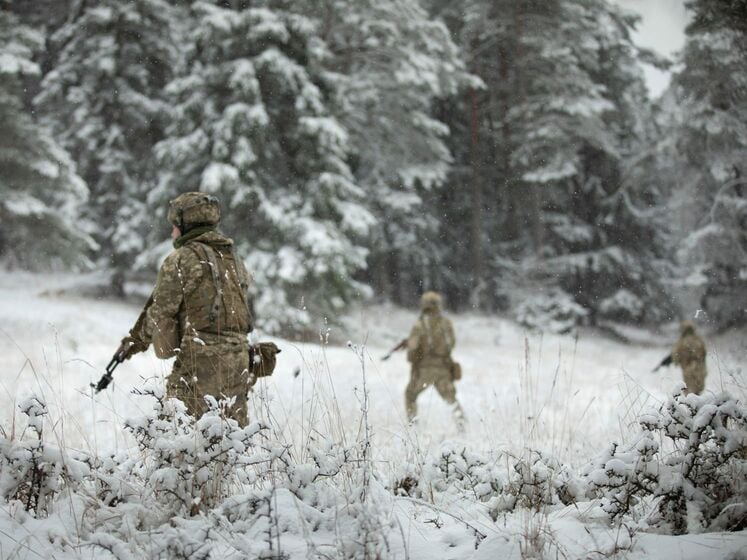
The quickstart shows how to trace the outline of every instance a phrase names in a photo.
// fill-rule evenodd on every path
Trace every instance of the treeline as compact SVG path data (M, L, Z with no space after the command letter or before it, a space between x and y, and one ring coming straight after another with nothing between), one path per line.
M165 213L168 200L187 190L207 190L222 199L225 231L236 238L256 281L256 306L267 330L300 329L338 312L356 298L373 296L409 306L425 288L443 291L451 307L511 311L524 322L562 330L580 322L622 321L655 323L703 309L718 328L744 321L747 290L747 185L743 184L747 149L747 0L695 0L688 2L692 17L669 91L654 103L646 92L640 62L666 67L671 64L632 43L637 16L603 0L318 0L223 0L219 1L139 0L7 0L0 2L0 114L5 132L0 139L0 254L6 265L28 267L99 267L110 271L113 292L123 294L134 273L152 274L168 246Z

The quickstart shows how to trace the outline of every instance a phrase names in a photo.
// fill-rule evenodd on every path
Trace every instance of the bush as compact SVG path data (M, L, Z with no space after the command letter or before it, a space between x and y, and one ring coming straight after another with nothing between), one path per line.
M85 456L67 452L43 440L43 420L48 413L46 405L35 397L31 397L20 403L19 408L28 419L28 428L36 434L36 440L25 440L5 439L0 441L0 496L7 501L17 501L23 504L24 508L38 516L48 515L53 500L66 486L75 487L91 472Z
M651 411L639 417L640 437L635 444L624 449L614 444L586 468L584 474L589 484L589 491L602 499L603 508L614 521L635 511L636 505L652 503L654 507L648 513L649 523L676 534L726 530L731 531L747 528L747 407L729 395L703 396L691 395L674 395L658 410ZM663 450L659 440L668 443Z
M567 293L559 289L551 289L546 293L537 295L524 301L518 305L515 311L516 320L522 325L532 330L545 331L560 334L573 332L576 326L582 323L584 318L588 315L588 311L580 305Z

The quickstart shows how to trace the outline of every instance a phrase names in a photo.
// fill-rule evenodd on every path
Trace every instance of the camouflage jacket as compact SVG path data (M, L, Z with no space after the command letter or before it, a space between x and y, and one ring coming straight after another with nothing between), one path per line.
M157 281L141 332L131 334L146 343L156 342L160 336L165 337L171 346L178 347L186 336L197 338L207 344L216 343L225 337L245 339L245 335L253 328L248 290L251 279L241 259L235 257L233 241L215 230L209 230L193 237L184 236L175 242L176 249L166 258L159 271ZM158 346L155 351L160 358L170 356L160 356Z
M697 334L689 333L681 337L674 346L671 354L673 363L685 369L689 369L695 367L704 366L706 357L706 350L705 343Z
M412 364L423 362L435 361L442 362L448 359L455 344L455 338L453 326L450 320L439 313L423 313L411 330L407 345L407 357Z

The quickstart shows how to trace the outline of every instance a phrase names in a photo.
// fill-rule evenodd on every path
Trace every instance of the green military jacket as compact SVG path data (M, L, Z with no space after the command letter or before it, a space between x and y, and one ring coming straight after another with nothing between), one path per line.
M407 346L407 356L409 361L414 364L433 362L438 363L450 362L450 355L455 343L455 338L453 326L450 320L439 313L432 313L424 312L413 327L409 336Z
M175 250L166 258L159 271L156 285L139 338L144 341L153 342L157 356L164 358L173 356L187 337L190 343L206 344L217 343L226 338L242 338L253 329L248 290L251 278L240 258L236 258L232 239L212 229L204 227L205 231L191 232L175 241Z

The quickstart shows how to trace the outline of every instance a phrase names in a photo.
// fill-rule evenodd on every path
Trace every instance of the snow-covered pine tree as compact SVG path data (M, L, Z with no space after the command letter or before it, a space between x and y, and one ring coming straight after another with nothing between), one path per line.
M557 278L562 288L587 310L592 323L597 317L625 321L657 322L671 315L671 304L659 279L667 264L660 232L662 194L639 174L640 159L655 136L639 59L658 62L652 53L639 51L630 37L639 17L598 0L565 0L559 6L560 42L554 46L542 45L542 62L547 70L536 72L540 83L532 83L526 106L530 110L514 126L526 140L515 154L526 187L550 191L542 194L542 250L547 258L531 268L549 278Z
M467 81L467 74L457 48L444 24L431 18L416 0L327 0L308 4L311 16L318 18L331 54L324 64L333 74L337 86L334 112L349 132L354 176L366 194L367 205L378 219L367 240L370 251L366 278L381 296L402 303L412 303L424 285L434 287L429 269L438 263L439 246L443 245L434 205L426 203L444 183L453 158L444 142L449 129L434 117L434 103L439 99L456 94Z
M683 67L674 77L667 99L670 104L670 125L665 134L676 139L669 154L675 158L674 177L663 175L663 180L669 180L672 191L672 211L679 235L678 258L685 272L685 285L702 297L688 311L697 306L705 310L716 328L722 328L732 324L747 322L747 316L742 305L733 305L747 297L747 145L747 67L747 0L693 1L687 3L693 17L686 31L687 39L682 58Z
M134 258L144 247L143 240L152 222L145 209L145 196L154 184L153 146L162 136L162 118L167 109L161 97L175 59L175 48L171 39L170 20L171 6L164 0L136 0L131 2L78 0L71 9L68 21L51 36L51 44L56 54L52 69L45 77L36 104L62 144L72 155L91 192L85 215L94 225L94 235L99 244L102 263L113 272L112 287L115 293L123 294L125 275L131 269Z
M653 59L632 44L631 33L637 18L601 0L555 0L548 2L490 2L471 0L462 12L436 1L436 13L443 13L466 50L470 68L488 85L485 91L475 91L459 108L470 124L457 129L462 150L461 183L471 184L472 198L485 201L480 210L475 203L452 204L459 214L481 212L471 219L481 227L480 245L485 249L482 282L489 282L487 302L527 296L518 286L549 293L562 314L581 305L594 316L602 314L621 319L655 319L665 315L668 307L655 274L646 273L660 254L653 234L657 218L648 210L654 194L636 184L626 169L649 135L645 88L638 58ZM473 243L454 254L469 254L478 244Z
M41 30L48 33L55 30L61 26L68 17L68 13L75 0L44 0L22 1L6 0L9 10L17 16L22 24Z
M509 189L510 171L506 158L511 151L508 128L503 118L513 101L517 67L511 63L514 57L514 35L511 31L514 3L507 1L468 0L458 3L442 0L427 0L429 10L433 17L444 21L459 46L468 71L477 76L484 82L484 88L475 84L463 91L440 102L437 108L439 117L447 124L450 134L446 141L454 160L447 181L450 188L443 188L429 201L442 224L440 240L442 244L439 269L431 272L436 278L433 283L439 286L454 306L503 307L495 298L495 271L489 262L495 258L497 240L513 237L507 227L507 218L512 214L507 195ZM464 234L454 235L458 228L465 228Z
M301 14L298 7L289 2L259 1L250 3L196 2L191 6L195 20L187 48L187 72L168 86L176 109L166 139L157 146L162 173L158 188L151 193L150 202L165 212L165 203L182 191L198 189L218 195L223 204L223 228L235 238L258 287L255 302L259 322L266 330L302 329L322 315L329 316L367 288L353 279L354 272L365 267L366 251L358 240L369 232L374 219L365 205L365 194L356 182L349 166L350 136L330 109L339 81L323 67L331 55L313 20Z
M82 230L79 218L80 205L86 201L88 193L67 153L55 143L48 131L37 123L23 102L24 78L40 74L39 66L33 61L34 52L43 48L43 34L19 23L14 15L0 5L0 120L3 124L3 133L0 138L0 221L3 225L0 234L0 258L27 268L41 268L50 266L83 265L86 261L86 251L91 248L91 241Z

